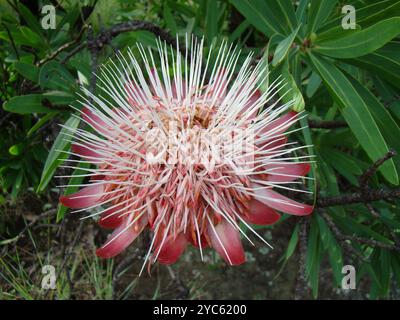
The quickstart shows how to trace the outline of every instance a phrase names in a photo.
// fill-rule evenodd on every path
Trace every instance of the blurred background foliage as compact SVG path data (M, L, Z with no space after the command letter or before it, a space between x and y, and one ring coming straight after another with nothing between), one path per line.
M400 0L347 0L198 0L194 1L172 0L147 1L143 0L28 1L2 0L0 4L0 92L2 108L0 114L0 296L7 299L64 298L102 299L113 298L293 298L298 290L305 298L399 298L400 277L400 207L396 196L372 202L343 203L333 206L319 206L318 199L376 190L399 190L400 156L389 157L362 186L359 180L367 169L391 150L400 151ZM59 134L61 124L80 125L71 115L78 99L79 85L91 87L93 67L103 63L118 50L124 51L138 42L155 49L157 33L145 29L118 33L109 38L95 38L117 24L131 21L148 21L184 41L186 33L205 38L206 50L224 40L237 44L241 49L241 60L253 51L255 62L261 59L269 64L271 82L280 76L288 84L280 94L284 100L295 100L295 109L305 108L308 118L301 121L302 129L291 138L313 146L308 152L316 155L311 179L306 187L314 193L315 212L303 226L295 217L284 219L273 227L259 228L260 233L272 239L276 250L249 249L248 264L231 270L210 252L207 265L201 264L193 251L173 267L158 267L152 279L137 279L135 274L145 241L113 261L99 261L94 255L94 249L106 235L91 221L70 217L65 208L58 205L59 194L75 192L74 187L59 188L57 179L53 179L67 155L70 146ZM40 290L41 266L47 263L57 265L59 272L56 291ZM341 290L342 265L353 264L357 271L357 290ZM56 29L43 30L41 7L47 4L55 5ZM356 29L342 29L343 5L352 5L356 10ZM76 180L60 184L79 184Z

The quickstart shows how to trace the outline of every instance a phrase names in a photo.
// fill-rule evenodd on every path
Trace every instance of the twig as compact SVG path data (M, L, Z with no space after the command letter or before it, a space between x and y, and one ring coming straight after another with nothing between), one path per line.
M397 154L394 150L391 150L387 153L381 158L376 161L363 173L359 179L359 183L360 187L364 191L368 189L368 182L371 177L375 174L377 170L383 163L391 158Z
M163 40L170 44L173 44L174 39L169 33L157 26L149 22L143 21L136 20L127 22L115 25L109 29L103 30L95 37L93 35L87 37L91 40L82 43L76 47L65 56L60 62L61 64L65 64L69 59L77 53L82 50L86 47L91 51L92 55L97 55L100 50L106 45L110 43L112 39L121 33L125 32L141 30L145 30L153 33L158 36ZM66 50L68 48L64 48L60 51ZM85 28L87 29L87 25Z
M388 189L370 189L368 186L368 182L372 176L376 173L377 169L386 161L396 155L396 153L394 150L390 150L386 155L379 159L375 162L360 176L359 180L359 184L361 191L349 194L343 194L338 196L330 197L318 197L316 204L316 207L319 208L357 203L367 203L379 200L390 200L396 198L400 198L400 188Z
M336 239L342 243L342 245L346 247L351 253L355 254L358 258L364 262L368 262L368 260L358 251L349 243L348 243L346 238L338 228L332 219L327 213L322 210L321 210L320 214L326 221L328 225L332 231L335 235Z
M75 39L71 41L66 43L50 54L48 55L43 59L39 61L39 62L35 65L40 66L49 61L53 59L57 56L62 52L66 50L75 44L77 44L80 40L81 39L83 34L87 28L87 25L84 25L82 29L78 35ZM79 45L78 48L80 47Z
M51 209L49 210L44 212L37 216L20 231L17 236L14 237L10 239L7 239L0 241L0 243L5 245L10 243L17 242L24 234L30 228L37 222L41 220L41 219L50 215L54 215L56 213L57 209Z
M360 243L365 244L372 247L377 247L394 251L400 252L400 248L396 245L392 245L380 242L380 241L375 240L371 239L367 239L362 237L355 236L345 235L342 233L340 231L336 226L331 217L325 213L322 212L321 214L325 219L338 239L343 241L347 240L354 241Z
M380 200L390 200L396 198L400 198L400 188L393 189L376 189L370 190L366 193L362 192L358 192L347 194L343 194L339 196L327 197L318 197L316 204L316 208L323 208L332 206L343 205L358 203L366 203L375 201Z
M86 40L78 46L74 48L74 49L64 56L64 58L60 60L61 65L62 64L65 64L70 58L83 49L87 46Z

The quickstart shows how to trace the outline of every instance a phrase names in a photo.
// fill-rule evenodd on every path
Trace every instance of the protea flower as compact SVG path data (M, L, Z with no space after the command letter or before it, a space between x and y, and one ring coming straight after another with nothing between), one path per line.
M238 224L243 224L269 245L249 224L268 225L278 222L281 212L296 215L308 215L313 211L311 206L299 203L279 193L279 191L293 190L293 184L308 173L310 166L305 156L291 156L293 151L303 148L287 142L286 132L299 118L299 114L288 110L290 104L279 105L279 100L269 105L281 84L274 81L264 93L258 89L267 79L266 69L261 62L254 67L251 66L251 55L238 67L239 52L226 44L221 45L214 61L211 52L203 59L203 42L192 38L190 48L182 54L178 48L169 47L164 43L158 42L159 55L155 58L150 48L148 52L138 44L140 63L131 49L124 55L120 53L115 60L102 67L98 85L103 95L97 95L83 88L81 118L86 127L70 130L73 141L71 154L81 157L76 162L94 164L92 168L86 170L89 180L78 193L60 197L61 204L79 211L97 209L90 216L99 215L98 223L105 228L114 229L107 241L97 252L98 257L113 258L131 244L145 228L151 229L152 239L144 264L158 262L165 264L175 263L189 243L198 248L202 257L204 248L210 246L230 265L238 265L246 261L240 234L252 242Z

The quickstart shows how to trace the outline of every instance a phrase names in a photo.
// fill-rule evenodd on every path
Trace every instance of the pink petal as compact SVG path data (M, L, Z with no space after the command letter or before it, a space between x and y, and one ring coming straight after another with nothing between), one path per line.
M270 170L270 173L268 173L268 181L277 182L289 182L297 179L306 175L310 170L311 166L307 163L289 163L287 164L273 164L264 166L266 170Z
M246 222L259 225L269 225L273 224L279 220L280 218L280 214L279 214L268 206L261 202L254 199L253 198L250 202L250 213L246 216L242 218L244 218Z
M262 149L267 150L271 150L271 152L273 152L277 151L283 147L284 147L287 142L288 138L284 136L280 136L282 137L279 137L263 141L258 143L258 146Z
M183 97L181 98L185 98L186 96L186 88L185 81L183 81L181 82L180 93L180 97L178 97L178 92L176 84L175 86L175 81L172 81L171 88L172 93L173 97L173 98L177 99Z
M208 225L208 234L210 238L211 243L214 248L218 253L228 264L235 265L239 265L245 262L245 256L244 252L240 238L239 231L234 228L230 223L223 219L220 223L212 228L211 225Z
M61 196L59 200L63 205L74 209L90 207L91 206L101 202L101 197L103 196L104 184L97 184L95 185L91 185L82 189L78 192L65 196Z
M117 255L129 246L143 230L147 223L147 219L139 219L134 225L127 227L132 220L133 216L128 219L125 219L123 223L116 229L113 232L109 237L109 240L100 248L96 250L96 255L102 258L111 258Z
M224 69L219 70L217 74L214 75L214 79L213 83L210 84L211 88L211 90L210 94L212 94L213 95L215 91L218 93L217 96L219 100L221 100L225 98L227 91L228 74L226 69L222 68Z
M297 112L293 111L289 111L288 113L274 120L268 125L261 130L260 135L268 134L268 133L272 136L276 136L281 134L285 132L292 124L292 122L297 116Z
M167 95L166 90L164 86L163 85L164 82L160 80L157 69L155 68L151 68L150 71L149 78L151 77L152 81L149 79L149 85L152 92L155 96L160 96L160 94L159 92L161 88L163 92L166 97ZM153 84L152 80L153 82L154 80L154 86ZM160 86L161 83L161 87ZM158 92L157 90L158 88Z
M97 115L92 112L89 108L85 107L81 110L82 114L82 118L94 129L103 134L109 134L109 126Z
M178 235L174 240L172 236L166 238L163 244L161 250L157 249L155 252L158 256L157 260L163 264L171 264L175 263L184 251L187 244L187 240L185 235L182 233Z
M123 209L125 205L120 205L113 208L109 208L101 214L101 216L98 222L101 227L108 229L114 229L120 226L123 221L126 217L126 211L122 210Z
M313 207L308 205L299 203L269 189L263 188L264 189L254 190L255 195L255 199L263 203L272 208L289 214L302 216L310 214L313 210ZM259 185L254 185L254 187L259 187Z
M100 158L100 155L96 152L91 149L95 149L91 147L91 148L81 145L72 144L72 148L71 146L72 152L73 152L77 154L83 158L88 158L92 160L96 160L92 158Z
M143 90L138 86L132 82L129 82L125 84L125 90L127 91L128 99L128 103L133 107L139 107L141 103L140 100L145 101L146 101L146 96Z
M252 94L240 113L240 115L244 114L248 109L253 108L254 105L258 100L261 96L261 94L260 90L258 90ZM258 110L256 109L246 117L251 120L253 119L257 116L258 112ZM241 89L239 89L239 91L240 93Z

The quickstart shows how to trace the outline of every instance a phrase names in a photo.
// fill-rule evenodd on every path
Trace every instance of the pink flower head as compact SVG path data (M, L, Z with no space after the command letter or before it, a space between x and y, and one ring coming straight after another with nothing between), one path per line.
M89 216L99 215L100 226L114 230L106 242L97 252L98 257L112 258L130 245L146 227L152 232L152 240L144 262L170 264L176 262L189 243L198 248L202 258L204 248L211 246L229 265L238 265L246 261L240 235L251 241L238 225L242 223L269 245L249 224L270 225L279 220L281 212L299 216L311 214L313 208L282 195L279 191L296 190L292 187L309 172L310 166L304 157L290 156L293 151L303 148L287 142L285 133L299 118L299 114L288 110L290 104L269 103L276 93L279 83L271 83L267 92L261 93L259 87L267 78L266 69L261 62L252 68L250 55L237 69L239 53L223 44L218 50L214 60L211 52L203 58L203 42L192 39L191 48L184 53L159 42L157 57L139 45L137 49L141 59L140 63L132 51L117 56L119 67L113 60L103 67L98 83L102 94L97 96L84 88L83 109L79 111L85 128L71 129L74 139L71 153L81 158L77 162L94 164L90 169L84 169L89 180L78 193L60 197L61 204L80 211L97 209Z

